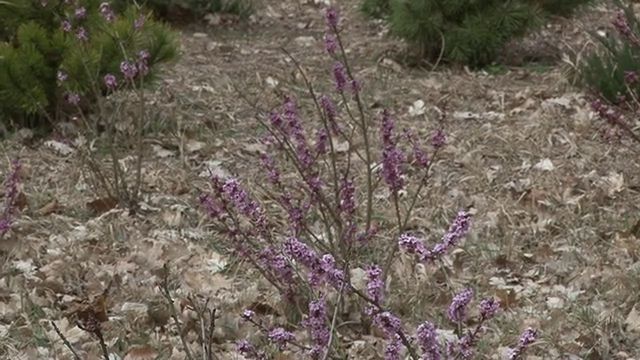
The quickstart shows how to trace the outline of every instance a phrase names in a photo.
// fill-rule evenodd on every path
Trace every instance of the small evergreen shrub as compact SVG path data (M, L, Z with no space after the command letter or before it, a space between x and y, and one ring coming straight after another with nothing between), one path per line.
M361 5L361 10L367 15L374 18L382 18L386 16L386 15L390 13L390 0L364 0Z
M54 122L79 108L89 111L96 98L110 91L131 88L134 82L150 81L156 73L157 65L176 57L177 46L174 33L167 27L151 19L148 14L133 6L128 6L123 13L115 13L108 3L97 0L83 0L72 3L62 0L5 0L0 3L0 85L0 120L9 124L34 125L44 125L43 120Z
M546 15L570 15L578 6L586 4L592 0L517 0L511 1L491 0L363 0L362 10L370 16L387 18L392 33L406 40L414 46L418 54L432 61L444 60L450 62L466 64L476 67L487 65L492 62L507 43L515 37L521 36L535 26L541 24Z
M612 103L618 103L637 98L640 88L640 84L637 80L637 75L640 70L640 29L637 18L631 6L624 6L621 2L616 1L619 11L612 23L615 30L610 36L602 36L597 33L592 33L593 38L600 44L599 49L586 58L579 70L579 76L582 84L606 100Z
M121 9L133 3L146 7L153 11L154 15L164 19L174 21L194 19L198 19L209 13L225 13L238 15L242 18L248 17L253 11L253 4L252 0L136 0L114 0L114 7Z

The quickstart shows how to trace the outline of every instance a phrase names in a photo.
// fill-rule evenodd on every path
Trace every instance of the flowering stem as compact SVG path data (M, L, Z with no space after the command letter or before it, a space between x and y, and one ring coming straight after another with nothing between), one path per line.
M308 185L309 180L307 176L301 167L295 154L294 148L292 144L284 137L281 139L264 121L258 117L257 120L265 127L284 150L289 158L290 158L299 175L303 178ZM321 203L329 212L335 222L338 223L340 222L340 218L333 208L322 193L320 191L316 194ZM314 194L311 190L311 196L314 196Z
M392 247L387 252L387 257L384 263L383 274L383 282L386 282L387 275L392 264L396 254L399 246L397 241L393 241L390 246ZM399 232L398 237L403 231L403 225L400 213L398 192L394 191L392 195L396 216L397 223Z
M330 152L331 166L333 174L332 179L334 183L334 192L336 204L339 204L340 199L339 197L338 172L336 162L336 153L329 125L315 93L314 89L305 72L295 57L292 56L285 48L282 49L285 53L292 61L300 73L314 102L317 110L323 123L323 126L327 134L331 151ZM338 233L341 233L341 223L338 223Z
M480 331L482 327L487 319L484 317L480 317L480 321L479 322L475 328L474 331L469 334L469 346L473 346ZM462 357L463 355L462 353L458 353L454 359L455 360L456 360ZM459 322L459 326L461 327L461 325Z
M401 234L404 230L408 222L411 217L411 214L414 208L418 198L422 190L427 183L430 174L430 170L435 160L439 150L436 150L433 155L432 160L428 164L424 174L416 191L413 197L410 205L407 210L405 214L404 220L400 229Z
M401 330L397 330L396 333L405 347L409 353L411 359L415 360L419 360L420 358L415 351L412 346L410 342L406 336ZM364 300L368 303L372 305L380 312L384 312L386 310L375 301L366 295L349 283L350 291L351 291Z
M373 211L373 172L371 167L372 163L371 158L371 150L369 140L368 128L364 110L364 107L358 91L354 88L354 95L360 116L360 125L362 132L364 145L367 170L367 196L366 219L365 233L369 231L371 227L371 222ZM336 37L336 41L340 50L341 56L345 66L348 75L351 80L355 82L355 77L354 77L350 66L346 54L338 28L332 25L332 29Z

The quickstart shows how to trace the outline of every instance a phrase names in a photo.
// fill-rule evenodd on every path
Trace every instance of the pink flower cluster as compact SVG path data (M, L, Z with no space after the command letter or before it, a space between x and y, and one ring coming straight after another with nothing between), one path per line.
M470 228L471 216L467 211L459 211L456 217L448 230L442 238L441 242L437 244L430 250L425 247L423 241L412 235L404 234L400 236L399 243L400 248L411 254L417 254L420 261L422 262L433 261L443 255L452 248L456 246L459 242L468 232Z

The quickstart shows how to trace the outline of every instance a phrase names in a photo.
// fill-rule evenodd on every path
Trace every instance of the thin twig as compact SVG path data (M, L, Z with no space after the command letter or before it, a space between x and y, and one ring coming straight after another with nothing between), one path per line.
M163 297L167 300L167 304L170 310L171 316L175 323L187 358L189 360L195 360L192 355L184 334L183 333L177 313L174 306L173 300L171 296L168 284L169 270L167 264L164 265L163 277L160 286Z
M94 332L94 333L98 338L102 353L105 360L110 360L109 353L104 337L100 328L98 327Z
M63 342L66 347L70 350L76 360L81 360L80 356L77 353L66 337L64 336L57 326L54 321L50 321L51 324L57 334Z
M331 326L329 330L329 339L327 345L327 349L322 359L322 360L326 360L328 357L331 351L331 347L333 340L333 335L336 328L336 323L339 306L336 305L334 311L332 319ZM342 298L344 283L343 283L338 294L338 299L335 303L340 303Z

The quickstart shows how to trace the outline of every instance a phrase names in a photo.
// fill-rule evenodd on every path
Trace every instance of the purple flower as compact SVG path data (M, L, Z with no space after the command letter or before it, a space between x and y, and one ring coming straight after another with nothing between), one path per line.
M126 79L131 80L135 78L138 72L137 68L135 64L129 61L125 60L126 61L122 61L120 65L120 69L122 73Z
M348 75L345 67L343 63L338 61L334 64L333 69L333 74L336 90L341 93L345 90L348 80Z
M147 75L149 71L148 62L150 58L150 56L149 52L145 50L141 50L138 54L138 60L136 64L137 64L138 72L143 75Z
M72 28L72 27L71 23L67 20L63 20L61 24L63 32L71 32Z
M222 208L218 204L210 195L206 194L202 194L199 198L200 204L206 211L211 218L215 219L222 215Z
M344 272L336 267L335 258L330 254L324 254L321 259L320 266L321 272L314 268L315 271L325 278L327 282L333 286L336 290L341 290L345 283L345 279Z
M274 112L271 113L269 118L271 125L275 128L280 130L285 131L283 126L284 122L282 117L280 113L274 111Z
M305 180L311 191L314 195L314 196L320 193L323 184L322 180L318 174L316 174L306 179Z
M312 287L317 287L326 282L330 283L335 288L339 290L343 288L345 276L343 271L336 268L335 259L329 254L325 254L321 258L310 248L305 244L301 242L295 237L291 237L285 241L284 248L284 252L293 259L306 267L309 271L309 282Z
M613 125L619 124L622 120L622 114L614 109L609 107L600 100L596 99L596 100L592 101L591 106L593 110L597 113L599 117L605 120L609 123Z
M76 31L76 38L79 40L84 41L88 41L88 33L84 27L80 26Z
M425 151L421 148L420 147L416 141L412 140L411 141L412 146L414 161L414 165L418 168L426 169L427 168L429 164L429 160L428 156Z
M334 56L338 48L338 45L336 37L332 34L325 34L324 36L324 40L325 50L330 54Z
M262 360L267 358L263 353L257 351L255 347L247 340L243 339L236 342L236 349L245 359L249 359Z
M59 82L63 83L64 82L68 79L68 74L65 72L61 70L58 70L57 74L57 78Z
M466 312L467 308L473 297L474 293L472 289L468 288L455 295L448 309L447 315L449 319L453 322L459 323L465 321L466 317Z
M417 327L416 335L417 341L423 354L421 358L423 360L441 360L441 352L435 325L427 321Z
M72 92L67 92L65 95L65 99L68 104L76 106L77 105L80 103L80 98L79 94Z
M401 357L402 344L400 340L399 336L396 335L389 342L385 348L384 357L385 360L399 360L403 357Z
M281 349L286 348L287 344L295 340L295 336L290 332L286 331L283 327L279 327L273 329L269 332L267 337L271 342L275 344Z
M367 280L367 289L366 291L367 295L375 304L380 305L382 304L384 292L384 284L382 280L382 270L378 265L373 265L366 270Z
M402 189L404 184L400 167L404 160L404 154L397 147L394 132L395 123L388 110L385 109L382 114L381 134L383 146L382 174L385 182L392 193L396 193Z
M427 250L421 240L409 234L402 234L399 240L399 247L411 254L417 254L421 262L432 261L445 254L448 250L457 245L460 240L468 233L470 226L470 221L471 217L469 213L465 211L459 211L456 217L448 230L444 235L440 243L436 244L431 250Z
M138 58L139 60L147 62L150 58L150 53L146 50L142 50L138 52Z
M298 111L296 102L293 98L287 97L283 105L283 112L282 117L272 115L271 123L283 132L285 136L290 137L294 145L297 159L303 171L308 169L314 163L314 158L309 147Z
M395 338L395 336L401 329L401 320L389 311L385 311L375 315L373 319L373 323L384 333L386 337L390 339Z
M112 91L116 89L117 85L117 81L116 77L112 74L108 74L104 76L104 83L107 88L108 89Z
M305 218L311 204L306 203L301 206L293 205L290 197L290 193L283 196L283 201L287 210L290 227L293 231L294 234L299 234L299 233L303 226Z
M470 228L470 222L471 216L466 210L462 210L458 212L456 217L450 227L448 231L443 238L443 242L448 245L450 244L455 245L459 239L466 235Z
M424 245L422 241L416 237L408 234L404 234L400 236L399 243L399 247L405 251L410 254L418 254L421 258L425 256L428 252Z
M629 85L633 85L637 83L639 79L638 73L635 71L625 71L624 73L624 77L625 83Z
M248 340L242 339L244 340L240 340L236 343L236 347L237 351L243 354L248 353L254 352L256 350L255 349L252 344L250 344Z
M295 237L291 237L285 241L284 245L284 249L286 254L302 264L306 267L310 268L314 266L319 260L317 254L307 245L301 242Z
M380 229L374 224L369 231L365 232L363 232L357 235L356 240L361 243L365 243L369 241L375 236L376 236Z
M339 129L338 125L336 121L337 115L338 115L336 107L332 100L328 96L324 95L320 97L320 105L323 111L330 126L331 130L333 134L339 134Z
M350 84L350 89L353 94L356 95L359 93L362 88L362 86L361 82L355 79L351 79Z
M339 25L340 19L339 14L336 8L334 7L328 7L325 11L325 17L326 23L330 30L335 31L336 31Z
M136 30L140 30L144 25L146 20L144 15L140 15L134 22L134 29Z
M496 313L500 310L500 301L494 298L487 298L480 301L480 314L483 320L488 320L494 317Z
M526 350L537 338L538 334L536 330L532 328L527 328L521 335L517 346L509 351L509 355L508 360L515 360L519 358Z
M102 2L99 7L99 11L100 13L107 22L111 22L115 20L115 15L109 3L106 2Z
M253 218L262 217L262 211L257 202L253 201L246 190L242 187L237 179L231 178L226 180L222 186L222 191L233 204L238 211L249 218Z
M343 179L340 187L339 194L340 201L339 206L340 211L348 217L349 219L352 218L355 213L356 208L355 193L355 187L353 181L348 179Z
M75 9L75 17L80 20L86 18L86 14L87 14L86 8L82 7L79 7Z
M138 71L138 73L142 75L143 76L147 75L149 72L149 68L146 62L144 61L138 61L136 64Z
M395 193L399 192L404 186L404 181L401 174L400 165L404 160L404 156L400 149L394 147L383 150L383 166L382 170L384 179L387 185L392 192Z
M324 298L309 302L309 312L307 317L302 323L309 331L311 339L313 343L313 347L310 353L311 357L318 360L324 353L329 342L330 336L330 331L327 325L327 319L326 304Z
M16 203L19 192L20 175L21 163L17 160L13 160L11 164L11 169L4 183L4 202L0 211L0 240L9 230L13 221L13 217L17 211L16 207Z
M460 358L464 360L469 360L473 358L473 337L469 334L467 334L462 337L458 342L459 354Z
M267 173L267 178L271 184L276 185L280 185L280 174L278 170L275 165L275 163L273 159L270 155L266 154L261 154L261 162Z
M446 136L443 130L439 129L439 130L434 131L431 137L431 143L432 145L436 150L442 148L446 143Z
M293 269L285 257L277 252L271 247L266 247L268 248L263 249L258 256L258 260L261 265L266 268L271 270L274 274L276 278L280 281L285 284L291 284L293 280Z
M327 149L328 135L327 131L324 129L319 129L316 134L315 152L318 156L319 155L326 153Z
M246 321L251 321L254 319L255 313L254 311L249 309L245 309L242 314L242 319L244 319Z
M632 31L624 11L620 10L616 15L616 16L613 21L612 24L617 31L623 36L629 38L632 36Z

